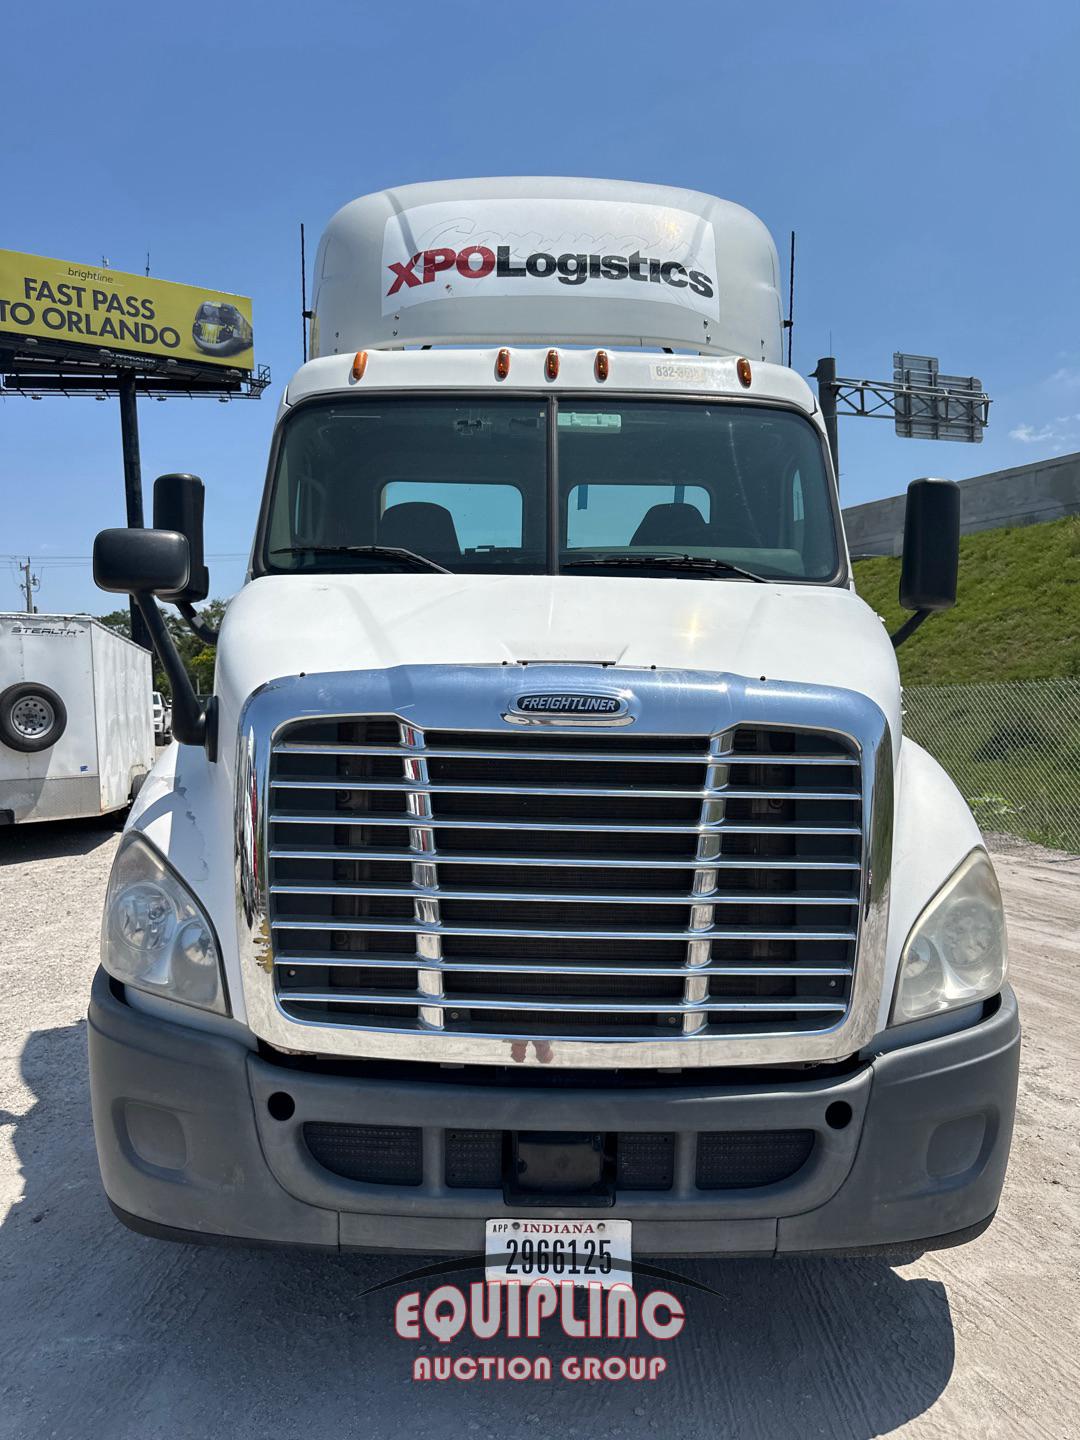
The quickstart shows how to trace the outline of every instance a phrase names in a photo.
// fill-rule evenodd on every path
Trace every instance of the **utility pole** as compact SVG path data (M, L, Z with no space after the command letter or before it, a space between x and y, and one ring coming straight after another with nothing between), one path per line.
M40 587L40 577L31 573L31 556L27 556L25 564L20 564L19 568L25 578L19 583L25 595L25 613L30 614L36 613L36 608L33 603L33 592Z

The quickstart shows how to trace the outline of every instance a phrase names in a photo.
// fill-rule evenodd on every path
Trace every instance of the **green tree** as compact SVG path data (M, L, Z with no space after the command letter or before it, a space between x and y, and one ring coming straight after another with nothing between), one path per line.
M102 624L127 638L131 639L130 611L125 608L97 617Z
M171 611L162 611L165 624L184 666L197 690L207 694L212 690L215 653L212 647L208 645L190 629L184 619ZM222 599L213 599L195 612L201 621L215 630L219 628L228 602ZM129 639L131 635L130 617L127 608L96 617L105 625ZM171 686L155 655L153 670L153 687L171 699Z

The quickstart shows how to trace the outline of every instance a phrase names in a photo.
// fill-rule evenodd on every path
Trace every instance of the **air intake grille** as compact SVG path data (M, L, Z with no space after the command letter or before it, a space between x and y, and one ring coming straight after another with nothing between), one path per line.
M814 1132L805 1129L752 1132L702 1132L698 1138L696 1182L699 1189L740 1189L775 1183L795 1173L808 1159L814 1144Z
M370 1028L516 1037L638 1038L763 1033L806 1033L833 1028L844 1016L851 996L862 866L860 768L853 752L832 733L746 725L713 736L420 731L392 717L299 721L280 734L273 748L268 815L269 901L278 1003L294 1019Z

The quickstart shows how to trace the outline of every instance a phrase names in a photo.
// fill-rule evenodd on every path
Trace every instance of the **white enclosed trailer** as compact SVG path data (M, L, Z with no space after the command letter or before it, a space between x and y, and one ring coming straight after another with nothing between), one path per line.
M86 615L0 614L0 823L69 819L104 814L127 806L154 763L154 744L151 697L151 653Z

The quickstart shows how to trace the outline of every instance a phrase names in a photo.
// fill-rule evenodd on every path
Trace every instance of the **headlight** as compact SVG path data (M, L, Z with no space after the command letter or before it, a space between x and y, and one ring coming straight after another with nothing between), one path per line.
M998 993L1005 979L1007 956L1006 932L1000 891L991 862L984 850L976 849L957 868L915 922L902 953L890 1024L897 1024L983 999Z
M116 857L109 882L102 928L101 959L103 967L115 978L140 989L218 1013L228 1014L217 941L210 921L194 896L144 839L134 833L126 837Z

